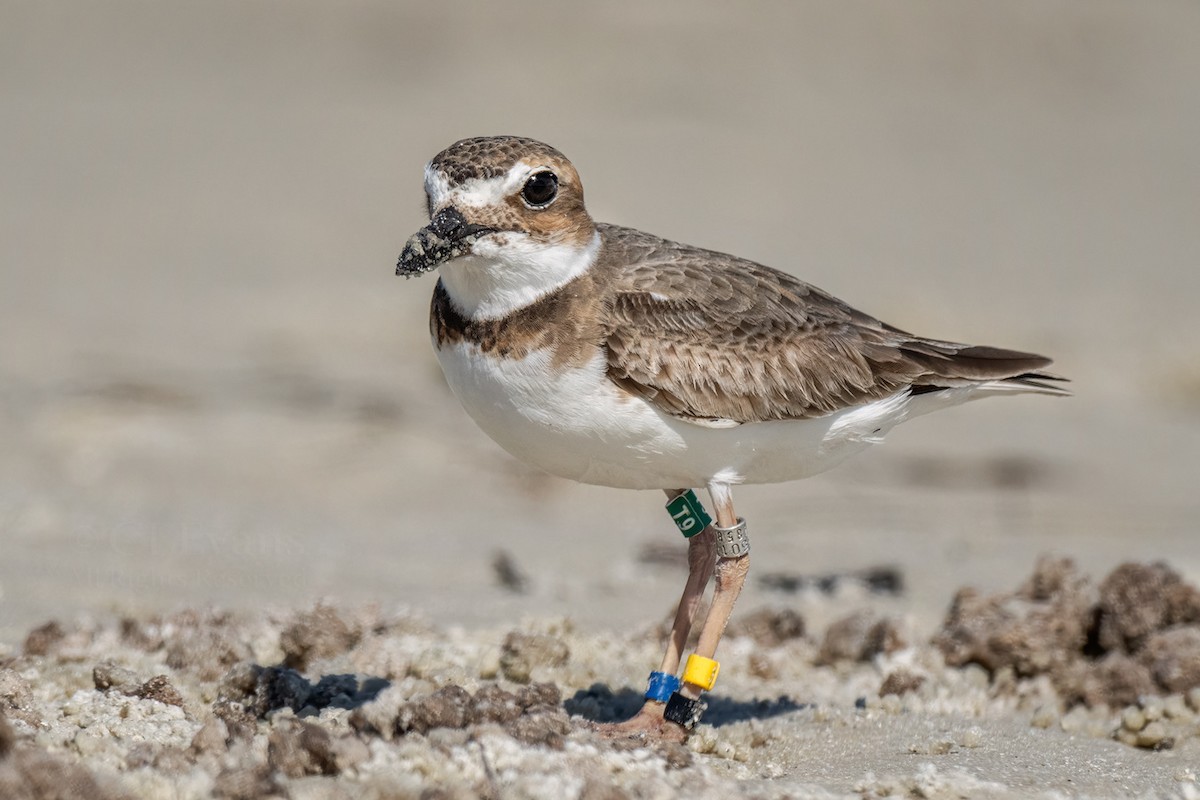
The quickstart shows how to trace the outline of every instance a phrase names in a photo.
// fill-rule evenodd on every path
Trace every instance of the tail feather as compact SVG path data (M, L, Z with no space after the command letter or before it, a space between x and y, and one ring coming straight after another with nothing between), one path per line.
M915 339L905 343L903 348L907 356L927 370L914 384L912 393L917 394L958 387L975 386L990 392L1028 392L1068 397L1070 392L1055 383L1069 382L1065 377L1043 370L1053 361L1041 355L987 346L967 345L923 339Z
M1057 396L1071 396L1071 392L1063 387L1047 383L1047 381L1064 382L1070 382L1066 378L1050 373L1038 371L1003 379L986 381L980 387L985 389L1000 392L1022 392L1042 394Z

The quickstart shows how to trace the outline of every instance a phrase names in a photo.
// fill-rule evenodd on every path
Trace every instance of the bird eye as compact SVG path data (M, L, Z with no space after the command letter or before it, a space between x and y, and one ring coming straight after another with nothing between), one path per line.
M558 180L555 174L547 170L543 170L535 173L527 179L522 190L522 197L527 204L532 207L544 207L556 198L558 188Z

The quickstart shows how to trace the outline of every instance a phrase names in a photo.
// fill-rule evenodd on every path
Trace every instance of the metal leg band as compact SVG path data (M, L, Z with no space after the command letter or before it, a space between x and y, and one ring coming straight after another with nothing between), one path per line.
M680 688L681 682L677 676L659 671L652 671L649 677L647 691L644 695L645 699L660 702L667 702L672 694Z
M737 525L730 528L724 528L714 524L713 529L716 535L716 553L721 558L736 558L750 554L750 544L746 529L746 521L742 518L738 518Z
M689 538L699 533L713 521L707 513L693 490L689 489L668 502L665 507L684 537Z
M690 732L698 722L708 705L700 700L693 700L677 692L671 695L664 711L664 719L682 726Z

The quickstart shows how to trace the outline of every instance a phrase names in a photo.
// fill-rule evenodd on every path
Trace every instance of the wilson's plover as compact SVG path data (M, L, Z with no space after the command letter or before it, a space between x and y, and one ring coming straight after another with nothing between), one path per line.
M553 474L606 487L666 490L670 514L689 541L689 575L662 664L652 674L642 712L614 729L682 739L704 709L699 695L716 680L716 648L748 569L749 539L731 504L733 485L786 481L818 474L882 439L894 426L916 416L985 396L1029 392L1063 396L1056 376L1042 371L1051 361L1039 355L924 338L890 326L785 273L739 258L590 219L577 170L557 149L527 138L498 136L461 140L438 154L425 168L425 186L430 224L407 241L396 274L413 276L439 268L430 317L433 344L451 389L481 428L512 455ZM678 678L681 654L702 594L714 573L716 588L695 652ZM717 520L710 519L690 488L707 487Z

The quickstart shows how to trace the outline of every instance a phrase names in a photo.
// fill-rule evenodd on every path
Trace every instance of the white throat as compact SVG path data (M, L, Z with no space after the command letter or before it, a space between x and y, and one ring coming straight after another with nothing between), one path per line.
M588 270L594 263L600 248L600 235L597 231L587 245L580 247L568 244L542 244L533 242L527 235L511 232L491 234L474 243L473 254L443 264L440 268L441 280L455 309L467 318L477 320L495 320L526 307L546 295L560 288Z

